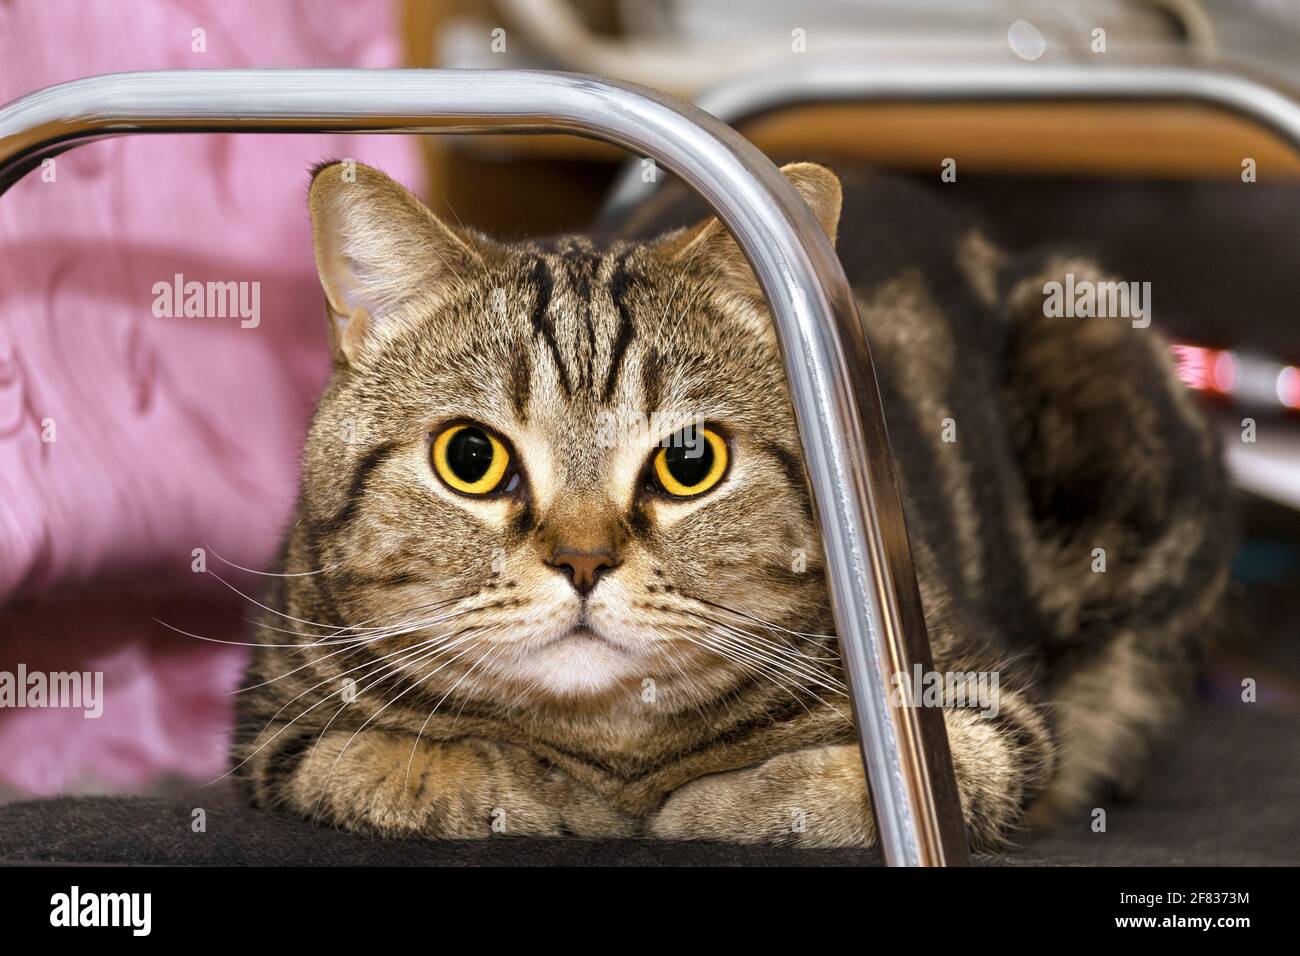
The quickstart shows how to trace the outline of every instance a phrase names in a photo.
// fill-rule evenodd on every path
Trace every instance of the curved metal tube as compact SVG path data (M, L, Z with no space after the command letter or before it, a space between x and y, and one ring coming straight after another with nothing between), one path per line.
M133 73L93 77L38 91L0 110L0 192L49 154L94 138L127 134L191 132L563 132L601 139L654 158L700 193L736 237L763 287L776 324L826 551L830 589L884 855L891 865L929 865L965 862L967 851L941 713L935 709L889 707L889 675L931 665L910 551L876 383L850 287L828 238L778 169L740 135L709 115L646 89L575 75L521 71L246 70Z
M889 65L830 59L788 70L773 69L747 75L709 90L696 101L701 109L735 127L763 115L790 107L834 103L913 103L1072 101L1186 101L1220 108L1252 119L1280 135L1300 152L1300 104L1290 94L1232 71L1190 66L1081 66L1042 63ZM619 176L602 211L602 219L612 219L653 193L655 183L643 183L634 164L629 164Z

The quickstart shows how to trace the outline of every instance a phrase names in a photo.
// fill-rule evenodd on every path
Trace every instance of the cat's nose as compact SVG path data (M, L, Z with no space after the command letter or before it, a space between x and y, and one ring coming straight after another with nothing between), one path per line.
M547 563L565 572L573 586L584 597L594 589L601 575L619 564L609 549L581 550L569 548L559 548L552 553Z

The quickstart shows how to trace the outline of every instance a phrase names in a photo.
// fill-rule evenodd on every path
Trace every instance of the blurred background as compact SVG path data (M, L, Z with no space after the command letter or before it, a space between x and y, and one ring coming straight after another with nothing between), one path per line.
M439 214L506 239L618 225L668 177L644 184L639 161L605 145L562 136L142 136L96 142L58 157L53 178L33 172L0 201L0 670L102 671L106 686L103 718L62 710L0 709L0 799L65 793L157 791L222 774L247 618L293 502L301 437L329 363L304 201L310 165L344 155L378 166L419 192ZM1246 522L1236 572L1246 626L1207 666L1203 696L1239 702L1243 678L1257 682L1260 708L1300 714L1300 334L1299 330L1300 161L1291 145L1249 120L1192 103L855 102L851 90L807 96L809 76L931 66L941 76L984 63L1033 70L1059 63L1097 70L1156 63L1238 71L1291 94L1300 89L1300 6L1290 2L924 0L765 2L710 0L328 0L269 4L231 0L12 0L0 4L0 103L78 76L125 70L319 66L564 69L639 82L704 104L774 157L893 169L978 212L1012 249L1052 244L1088 250L1124 279L1152 282L1157 327L1177 343L1181 374L1220 422ZM149 310L156 281L259 281L263 316L254 330L223 319L158 319ZM212 575L191 572L192 549L204 548ZM958 157L958 180L940 185L940 163ZM1255 420L1254 442L1242 441L1243 418Z

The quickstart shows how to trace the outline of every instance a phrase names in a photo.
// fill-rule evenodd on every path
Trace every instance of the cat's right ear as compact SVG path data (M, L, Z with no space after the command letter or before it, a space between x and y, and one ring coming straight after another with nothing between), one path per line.
M446 226L406 189L371 167L347 160L321 165L314 170L309 196L314 248L320 281L325 294L335 358L352 363L388 322L412 321L407 306L445 286L455 275L482 261L469 239Z
M673 261L694 262L732 290L758 301L764 300L762 290L739 246L717 217L665 237L663 247ZM833 244L836 239L842 204L842 187L839 179L830 169L813 163L795 163L782 166L781 171L810 209Z

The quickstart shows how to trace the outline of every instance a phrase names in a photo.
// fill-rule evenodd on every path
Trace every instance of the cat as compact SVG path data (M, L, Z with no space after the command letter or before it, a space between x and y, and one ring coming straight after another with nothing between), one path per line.
M734 241L716 219L656 234L648 212L620 238L503 243L443 222L383 173L349 162L317 167L308 197L334 360L306 442L300 495L259 624L247 691L241 693L234 759L254 803L382 837L603 836L834 846L871 846L875 832L826 592L824 561L774 330L760 288ZM799 162L782 170L839 248L877 366L937 672L996 675L997 706L943 709L965 822L975 849L1003 847L1023 826L1081 813L1101 793L1130 786L1188 688L1200 649L1223 628L1233 524L1216 436L1176 378L1161 334L1116 318L1047 318L1044 285L1062 277L1106 279L1091 260L1061 252L1010 254L920 186L860 175L846 189L827 167Z

